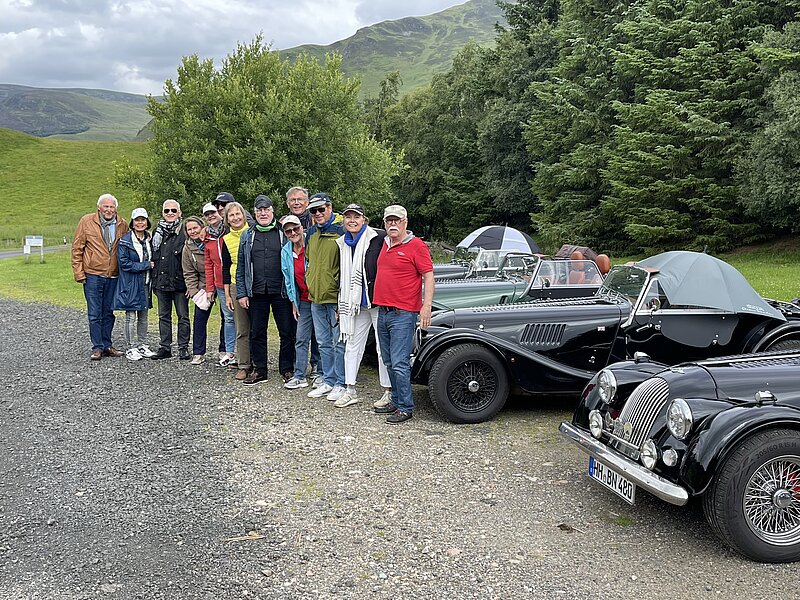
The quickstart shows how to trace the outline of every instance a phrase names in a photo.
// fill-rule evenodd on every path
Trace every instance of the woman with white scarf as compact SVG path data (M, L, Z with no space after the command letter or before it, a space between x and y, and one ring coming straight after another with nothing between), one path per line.
M135 208L131 216L131 230L120 239L117 249L117 255L119 267L119 275L112 310L125 310L125 318L123 331L127 349L125 357L136 362L144 357L152 357L155 353L148 347L146 340L148 329L148 309L152 307L151 294L151 270L153 266L151 239L148 230L151 226L147 211L143 208Z
M346 393L333 404L337 409L360 403L355 386L371 325L377 331L378 308L371 305L377 266L377 260L386 232L368 226L368 221L361 206L357 204L349 204L343 212L346 233L336 240L340 248L340 283L338 301L338 311L341 340L345 343L344 357ZM382 398L377 401L376 405L388 400L391 390L389 375L381 357L380 347L376 339L380 383L385 390Z

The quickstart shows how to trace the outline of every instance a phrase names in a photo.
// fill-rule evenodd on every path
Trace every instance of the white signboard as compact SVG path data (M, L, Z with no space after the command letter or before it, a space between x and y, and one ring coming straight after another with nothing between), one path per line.
M24 244L23 249L23 254L26 255L26 261L31 253L31 247L40 247L40 262L44 262L44 254L43 250L44 246L44 240L43 236L25 236Z

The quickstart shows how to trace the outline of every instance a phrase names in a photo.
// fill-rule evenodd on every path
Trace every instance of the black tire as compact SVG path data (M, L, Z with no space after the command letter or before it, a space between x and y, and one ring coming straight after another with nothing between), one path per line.
M509 387L506 369L496 355L486 348L477 344L462 344L447 349L436 359L430 372L428 381L430 398L438 413L444 418L455 423L478 423L492 418L504 405L508 397Z
M800 340L794 339L788 339L776 343L772 345L768 348L768 351L784 351L795 350L800 349Z
M741 554L755 561L774 563L800 561L800 432L787 429L774 429L757 433L745 439L720 466L712 483L703 498L703 507L707 520L720 538Z

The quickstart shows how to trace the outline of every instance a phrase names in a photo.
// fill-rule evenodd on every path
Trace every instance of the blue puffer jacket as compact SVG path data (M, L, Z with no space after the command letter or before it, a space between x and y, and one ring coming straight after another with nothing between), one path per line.
M147 256L141 261L133 245L132 238L132 230L121 238L118 245L117 252L119 267L119 275L113 305L113 310L137 311L152 308L151 291L151 285L145 283L146 275L150 268L151 256ZM150 235L146 232L145 244L146 252L149 252L149 246Z

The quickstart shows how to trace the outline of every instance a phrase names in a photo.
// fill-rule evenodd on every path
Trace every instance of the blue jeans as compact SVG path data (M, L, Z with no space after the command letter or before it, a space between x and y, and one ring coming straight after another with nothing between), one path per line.
M413 412L414 405L411 384L411 372L410 357L413 347L413 342L419 313L380 307L378 317L378 338L380 346L382 359L387 368L392 387L392 403L401 411L409 414Z
M320 304L312 303L311 308L315 334L319 347L324 379L325 384L332 386L345 386L344 358L344 344L339 339L340 333L338 320L336 316L337 304Z
M299 314L297 322L295 349L295 358L294 377L299 380L306 380L306 368L309 361L309 344L313 336L313 321L311 309L312 303L307 301L299 300Z
M224 288L216 288L217 296L217 301L221 309L223 320L224 342L224 351L228 353L234 353L235 349L236 331L233 313L227 306L225 299L225 295Z
M117 283L117 278L86 274L86 282L82 285L87 305L90 338L92 343L92 350L108 350L112 345L111 337L115 321L115 317L112 309Z

